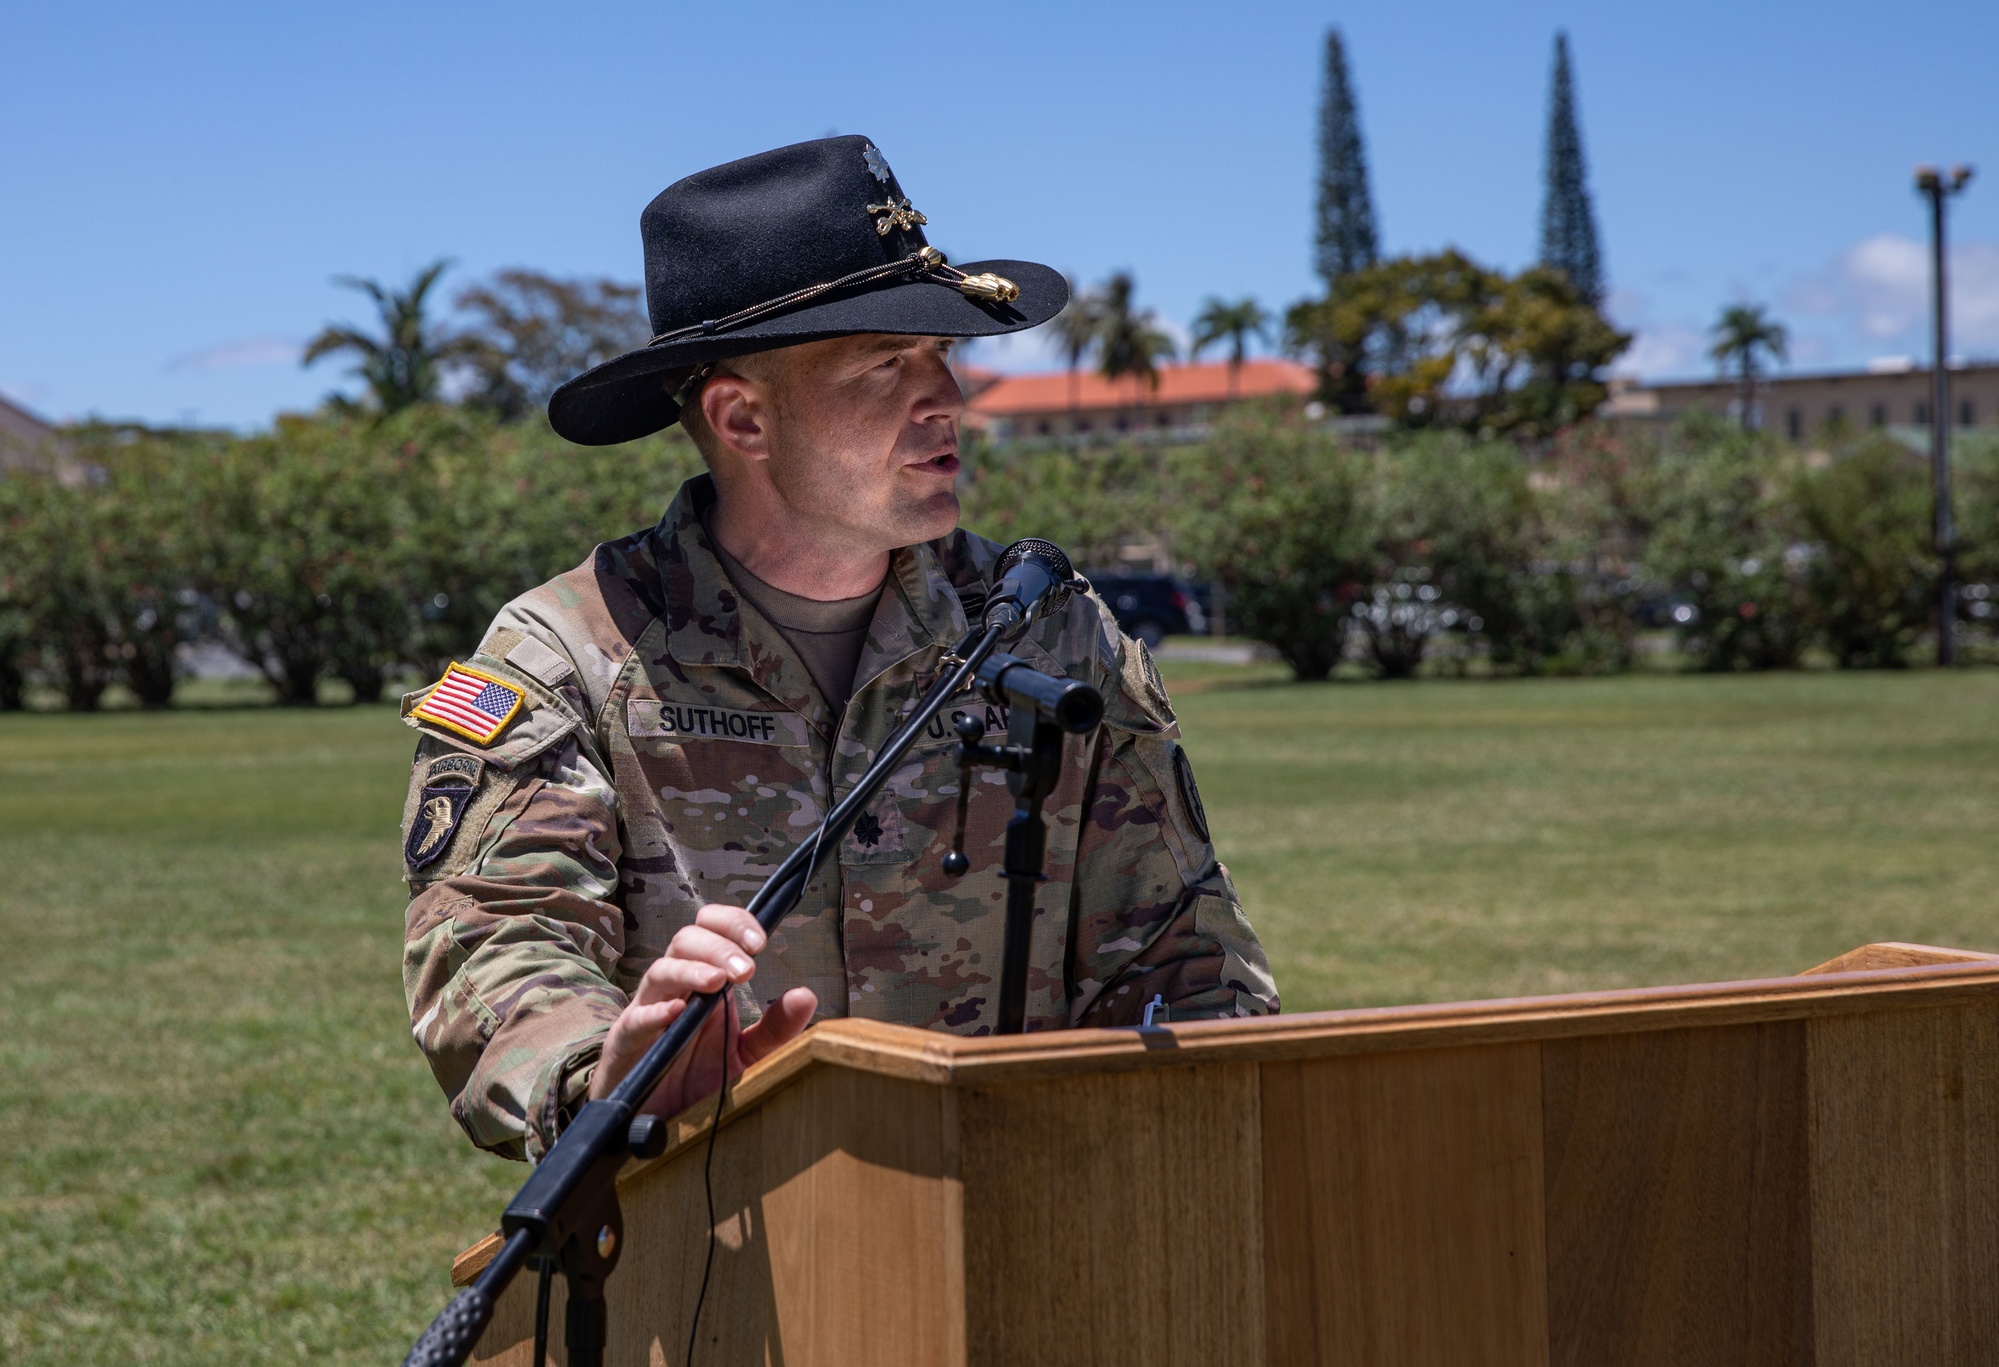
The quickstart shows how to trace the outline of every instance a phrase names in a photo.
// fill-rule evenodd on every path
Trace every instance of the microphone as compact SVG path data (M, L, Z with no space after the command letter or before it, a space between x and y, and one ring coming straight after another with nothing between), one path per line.
M1004 550L995 568L996 582L984 606L983 623L987 629L999 627L1005 640L1015 639L1040 618L1064 609L1072 593L1073 568L1065 553L1053 543L1036 537L1018 540Z

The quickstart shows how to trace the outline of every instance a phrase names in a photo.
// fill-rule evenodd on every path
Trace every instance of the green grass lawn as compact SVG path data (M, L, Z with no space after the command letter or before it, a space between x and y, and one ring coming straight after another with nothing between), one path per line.
M71 1364L389 1363L442 1300L450 1254L488 1228L523 1169L473 1153L450 1122L408 1035L397 975L401 901L395 830L410 739L387 708L295 712L218 708L165 715L0 716L0 1076L0 1362ZM1269 667L1169 667L1218 842L1268 947L1291 1009L1789 973L1873 938L1999 947L1993 823L1999 789L1999 672L1293 686Z

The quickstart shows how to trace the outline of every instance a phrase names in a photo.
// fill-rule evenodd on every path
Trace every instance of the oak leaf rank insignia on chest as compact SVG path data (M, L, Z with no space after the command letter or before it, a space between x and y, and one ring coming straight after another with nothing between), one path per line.
M525 698L522 690L472 668L455 663L410 714L482 745L490 744L517 715Z

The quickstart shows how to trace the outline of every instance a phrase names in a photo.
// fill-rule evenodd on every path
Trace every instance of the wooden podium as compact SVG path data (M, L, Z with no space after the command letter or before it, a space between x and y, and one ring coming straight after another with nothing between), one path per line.
M718 1245L697 1360L703 1367L991 1364L1164 1367L1298 1365L1999 1364L1999 955L1874 944L1792 979L974 1040L853 1020L821 1024L745 1076L724 1118L713 1158ZM680 1367L708 1241L702 1170L711 1106L678 1122L671 1150L621 1176L628 1248L610 1286L611 1365ZM526 1365L531 1353L533 1278L523 1276L504 1299L477 1362ZM453 1275L467 1281L491 1252L485 1244L461 1254ZM561 1283L556 1284L551 1360L561 1362Z

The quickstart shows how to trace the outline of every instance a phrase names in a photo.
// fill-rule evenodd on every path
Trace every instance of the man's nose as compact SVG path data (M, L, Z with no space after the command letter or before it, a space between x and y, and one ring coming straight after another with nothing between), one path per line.
M928 351L926 357L923 379L913 413L914 420L921 422L938 417L947 417L955 421L965 410L966 400L945 355L936 351Z

